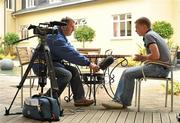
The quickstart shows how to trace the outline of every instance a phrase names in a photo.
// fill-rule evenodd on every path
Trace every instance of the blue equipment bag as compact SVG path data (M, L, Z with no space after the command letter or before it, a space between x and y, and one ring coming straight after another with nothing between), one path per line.
M22 110L23 116L24 116L28 118L30 118L43 121L59 121L60 113L60 108L57 102L57 100L51 97L35 95L34 96L30 98L30 97L25 99L24 103L23 112Z

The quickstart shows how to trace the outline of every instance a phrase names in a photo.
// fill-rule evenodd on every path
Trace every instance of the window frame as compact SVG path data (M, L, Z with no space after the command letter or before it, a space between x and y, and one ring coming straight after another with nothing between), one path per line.
M12 11L14 10L14 0L6 0L6 9ZM10 6L10 2L8 1L11 1L11 9Z
M132 17L132 13L120 13L120 14L116 14L112 15L112 39L132 39ZM121 36L120 33L120 23L121 23L124 22L125 24L125 36ZM127 35L128 33L127 23L130 21L131 23L131 28L130 26L131 34L130 36ZM115 34L114 29L114 23L117 23L117 30L118 28L117 33L119 35L115 36L114 37L114 32ZM124 19L120 19L120 17L121 15L125 15L125 18ZM117 16L117 20L114 20L114 17ZM127 18L128 16L129 14L131 17L131 18Z
M20 32L21 36L20 34L22 40L23 39L30 37L29 36L29 34L28 25L21 25L20 28Z
M52 3L62 2L62 0L49 0L50 5Z
M80 26L87 25L87 19L85 18L80 18L78 19L74 19L75 23L75 28L78 28Z
M36 6L35 4L35 0L27 0L25 4L26 4L25 7L26 8L32 8ZM30 3L30 4L29 5L29 3Z

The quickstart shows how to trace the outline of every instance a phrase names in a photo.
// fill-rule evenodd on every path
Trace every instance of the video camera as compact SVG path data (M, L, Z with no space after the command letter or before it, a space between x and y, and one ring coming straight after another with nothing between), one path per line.
M47 35L48 34L57 34L58 32L58 27L62 26L66 26L67 24L63 22L57 21L51 21L53 22L43 23L39 23L39 25L38 26L32 25L31 24L28 28L28 30L33 29L33 33L36 34L43 36Z

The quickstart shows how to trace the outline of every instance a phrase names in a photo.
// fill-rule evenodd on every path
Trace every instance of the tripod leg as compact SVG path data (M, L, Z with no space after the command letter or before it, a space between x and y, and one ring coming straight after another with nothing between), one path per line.
M22 87L31 69L34 62L38 55L37 56L37 51L36 49L33 55L27 68L18 86L16 87L18 88L17 92L16 92L14 97L8 109L6 107L5 110L5 115L9 115L10 110L16 98L18 93Z
M58 94L57 93L58 89L59 91L57 81L56 79L55 72L53 64L51 57L50 52L48 47L45 47L45 57L48 70L48 73L50 77L51 91L51 97L53 97L52 93L53 93L54 91L56 96L54 96L58 99L56 99L59 106L60 114L62 117L63 113L63 108L62 108L57 96Z
M57 91L58 89L57 80L56 82L55 72L52 60L50 54L49 49L45 49L45 57L48 70L48 73L50 77L50 80L51 88Z

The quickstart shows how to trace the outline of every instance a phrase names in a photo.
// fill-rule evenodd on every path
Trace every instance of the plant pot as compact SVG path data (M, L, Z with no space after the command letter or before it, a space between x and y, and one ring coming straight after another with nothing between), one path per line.
M3 59L2 61L1 59L0 66L1 70L12 70L14 66L14 64L12 60L10 59Z

